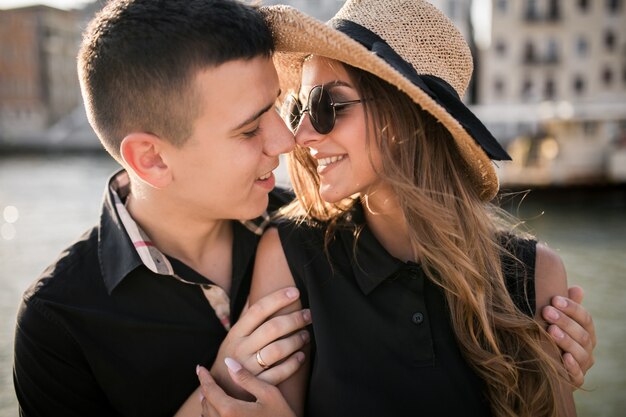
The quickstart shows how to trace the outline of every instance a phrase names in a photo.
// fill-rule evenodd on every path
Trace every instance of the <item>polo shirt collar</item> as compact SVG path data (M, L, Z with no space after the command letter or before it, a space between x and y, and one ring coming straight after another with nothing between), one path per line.
M341 225L336 235L340 238L344 250L351 260L351 266L355 279L363 293L367 295L385 280L394 275L407 264L389 254L376 238L366 223L363 208L361 202L356 202L353 207L345 216L345 220L348 227Z
M153 245L150 239L129 214L124 204L130 192L130 184L128 174L123 169L110 176L105 192L100 221L98 246L100 261L100 266L105 285L109 294L117 287L126 276L138 267L143 265L156 274L170 276L180 280L185 281L176 275L169 259ZM231 293L235 294L255 253L256 244L263 231L269 223L269 216L267 212L255 220L244 220L234 223L234 240L233 257L239 261L233 263L233 280ZM207 284L207 280L200 280L193 274L189 276L190 284Z
M141 259L134 246L117 211L116 200L120 200L118 194L118 182L120 177L126 175L125 171L119 171L110 178L105 189L103 205L100 218L98 241L98 249L101 271L107 291L110 294L128 274L143 264Z

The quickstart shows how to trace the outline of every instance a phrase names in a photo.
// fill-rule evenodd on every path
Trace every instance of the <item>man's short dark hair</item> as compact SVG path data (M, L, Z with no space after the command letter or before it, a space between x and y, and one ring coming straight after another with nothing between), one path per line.
M218 66L226 62L239 59L250 59L260 56L270 57L273 51L272 36L258 9L235 0L112 0L91 22L85 32L78 58L78 68L82 92L90 122L105 147L115 158L119 158L120 141L129 133L139 131L155 134L179 146L191 135L192 123L197 115L198 107L192 84L198 71Z

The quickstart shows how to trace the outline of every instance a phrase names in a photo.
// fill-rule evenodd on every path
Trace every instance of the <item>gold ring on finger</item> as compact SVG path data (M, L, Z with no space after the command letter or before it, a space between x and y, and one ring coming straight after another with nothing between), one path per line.
M269 368L271 366L264 362L261 356L261 349L258 349L256 353L256 360L260 367L265 370Z

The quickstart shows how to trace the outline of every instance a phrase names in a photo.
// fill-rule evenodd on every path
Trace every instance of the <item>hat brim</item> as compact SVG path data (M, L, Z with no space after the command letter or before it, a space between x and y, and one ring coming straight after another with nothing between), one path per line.
M262 7L261 10L274 36L276 50L274 60L281 82L281 87L284 93L299 88L303 59L309 55L318 55L339 61L373 74L395 86L446 127L454 139L459 151L467 166L467 175L483 201L490 201L498 193L499 183L492 161L476 142L453 116L419 87L414 84L381 58L350 37L316 19L305 14L290 6L274 6Z

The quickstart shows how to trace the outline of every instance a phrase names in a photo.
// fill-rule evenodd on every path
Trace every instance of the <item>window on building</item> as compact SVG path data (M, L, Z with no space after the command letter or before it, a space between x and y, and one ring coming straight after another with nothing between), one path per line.
M497 8L500 13L505 14L508 10L508 0L498 0L497 3Z
M497 78L494 82L494 89L496 93L497 96L500 97L503 95L504 91L504 83L502 79L501 78Z
M552 78L548 78L546 81L545 86L545 91L544 91L546 99L551 100L555 98L556 92L556 88L554 80Z
M612 52L615 50L616 44L616 38L615 33L611 30L610 29L605 31L604 36L604 44L607 50L608 51Z
M559 60L559 47L558 42L554 39L549 39L548 42L547 53L546 58L546 62L551 63L557 63Z
M547 16L549 20L553 21L557 21L560 19L561 15L560 4L560 0L550 0L549 3L548 14Z
M585 88L585 82L581 75L579 75L575 77L573 85L575 93L579 95L583 93Z
M524 47L524 52L523 61L526 63L532 63L536 61L536 54L534 46L532 42L533 41L527 41Z
M534 21L539 20L540 16L537 0L527 0L526 3L525 18L529 21Z
M606 86L610 86L613 80L613 72L611 68L605 67L602 72L602 80L605 85Z
M448 5L448 17L453 20L457 17L457 10L459 5L456 0L449 0Z
M581 36L583 35L579 36L576 42L576 51L578 55L582 57L586 56L588 52L589 46L588 40L583 36Z
M622 1L620 0L607 0L607 7L609 12L616 12L620 10Z
M579 0L578 2L579 8L583 11L587 11L589 8L589 0Z
M585 135L593 135L596 133L597 129L597 123L593 121L586 121L584 122L583 123L583 131Z
M526 99L530 97L532 92L533 86L532 80L530 78L526 78L523 83L522 88L522 93L521 91L522 98Z
M507 53L506 52L507 47L505 41L501 39L500 39L496 41L495 48L498 55L503 56Z

